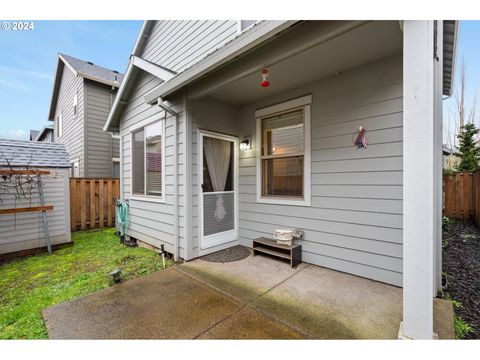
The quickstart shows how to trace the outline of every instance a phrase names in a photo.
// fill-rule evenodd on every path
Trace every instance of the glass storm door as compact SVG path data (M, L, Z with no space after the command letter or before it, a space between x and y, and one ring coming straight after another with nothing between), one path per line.
M200 172L199 177L200 189L200 234L201 240L200 244L202 250L234 241L238 239L237 230L237 222L236 165L236 160L237 153L236 144L237 142L235 138L224 135L211 133L200 133L199 150L199 156Z

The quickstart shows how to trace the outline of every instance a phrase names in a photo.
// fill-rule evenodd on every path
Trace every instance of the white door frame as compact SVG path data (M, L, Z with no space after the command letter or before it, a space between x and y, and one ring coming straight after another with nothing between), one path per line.
M238 193L239 189L238 184L238 171L239 167L238 160L238 138L234 136L219 133L207 130L198 130L198 149L197 154L198 158L197 162L198 166L197 182L198 194L198 206L199 222L198 227L199 231L198 235L199 243L199 251L201 256L211 252L219 250L219 247L227 243L238 242L239 233L238 226L238 207L239 203L238 198ZM234 229L213 235L210 235L210 240L208 245L206 246L204 242L203 229L203 191L202 187L203 181L203 137L209 137L233 142L233 181L234 203Z
M211 252L218 251L222 245L229 244L235 242L238 244L239 238L239 181L238 177L239 171L239 152L238 138L234 136L224 134L206 130L202 130L198 129L198 144L197 157L198 171L197 178L199 221L199 252L201 256ZM233 142L233 159L234 163L233 170L233 183L234 199L234 229L229 231L211 235L210 243L206 247L204 243L203 214L203 191L202 187L203 181L203 137L209 137ZM222 239L229 239L226 241Z

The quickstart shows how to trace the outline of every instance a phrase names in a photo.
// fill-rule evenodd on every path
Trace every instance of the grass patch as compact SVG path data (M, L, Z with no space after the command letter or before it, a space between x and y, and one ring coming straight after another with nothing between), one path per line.
M122 269L122 277L123 281L146 275L161 269L163 265L161 257L153 251L143 248L131 248L121 245L112 228L99 231L78 232L71 235L74 245L56 251L50 256L43 254L17 260L0 266L0 339L47 339L47 334L40 311L48 306L70 300L110 286L112 282L108 273L117 267ZM168 259L166 266L171 266L172 262Z

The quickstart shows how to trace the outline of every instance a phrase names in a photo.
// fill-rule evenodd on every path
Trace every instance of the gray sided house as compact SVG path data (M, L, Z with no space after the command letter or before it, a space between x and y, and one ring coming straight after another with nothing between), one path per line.
M53 205L53 210L47 212L47 221L50 240L53 246L71 242L70 223L70 209L69 182L70 162L64 145L44 142L18 141L0 140L0 171L23 170L41 170L48 171L49 175L41 175L44 192L45 205ZM46 247L46 242L41 212L25 212L16 214L12 213L0 214L0 259L8 254ZM26 175L21 177L22 186L24 190L15 190L9 177L3 173L0 177L0 210L36 207L40 206L40 200L35 175L31 175L35 182L30 190Z
M119 141L118 134L110 132L104 132L103 127L123 77L120 73L99 66L64 54L59 54L48 120L53 121L54 135L54 142L65 144L69 155L71 166L71 176L78 177L110 178L119 176Z
M251 247L254 239L270 235L278 228L296 228L305 231L301 241L303 261L402 287L404 295L404 320L399 336L409 338L433 338L432 299L441 288L441 175L442 154L441 133L442 95L449 95L453 82L457 24L453 21L266 21L248 22L226 21L146 21L137 40L122 84L104 129L120 133L121 198L129 201L130 223L127 234L142 242L158 247L162 245L178 259L190 260L237 244Z

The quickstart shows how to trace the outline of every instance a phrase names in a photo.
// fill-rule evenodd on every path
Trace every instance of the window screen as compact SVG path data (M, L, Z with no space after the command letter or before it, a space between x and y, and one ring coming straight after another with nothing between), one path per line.
M268 118L262 119L262 151L261 155L262 175L262 196L301 197L304 195L303 189L304 179L304 114L303 109Z
M138 194L145 194L145 162L144 151L145 147L144 142L144 130L142 129L133 134L132 139L132 163L133 185L133 193Z
M132 138L132 161L133 183L133 194L162 196L163 174L163 161L162 144L163 138L162 133L163 129L162 122L158 121L143 128L133 133Z
M162 129L161 122L157 122L145 128L145 132L146 144L145 148L146 162L146 195L161 195L162 185Z

